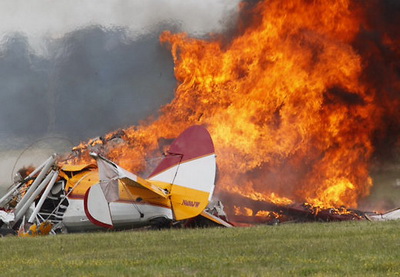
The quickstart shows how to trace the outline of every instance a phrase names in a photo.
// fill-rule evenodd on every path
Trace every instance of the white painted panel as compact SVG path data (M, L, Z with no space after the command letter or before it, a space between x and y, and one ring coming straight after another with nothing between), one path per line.
M91 217L98 222L102 224L104 224L112 226L112 222L109 208L108 203L106 199L100 184L97 184L90 187L87 198L87 202L86 203L88 212Z
M153 180L166 182L193 189L211 193L213 192L215 179L216 169L216 158L215 154L214 154L192 160L173 167L157 175L153 176L150 180Z
M147 204L136 204L136 208L133 203L117 202L113 202L109 204L113 225L117 228L122 228L126 226L134 227L135 226L142 226L149 225L151 220L155 218L162 217L169 219L173 218L171 209ZM63 222L69 231L74 232L80 232L88 230L102 229L102 228L91 223L85 214L84 210L83 199L68 199L69 205L63 217ZM138 209L144 214L143 218L139 215Z

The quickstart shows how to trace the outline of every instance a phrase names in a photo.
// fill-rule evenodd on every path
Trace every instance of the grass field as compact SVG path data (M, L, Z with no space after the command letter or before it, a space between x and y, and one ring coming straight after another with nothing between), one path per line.
M249 228L180 229L176 230L116 232L81 234L70 234L45 237L29 238L7 237L0 239L0 276L21 276L26 274L33 276L209 276L365 276L400 275L400 221L393 222L357 222L290 224L274 226L260 226Z

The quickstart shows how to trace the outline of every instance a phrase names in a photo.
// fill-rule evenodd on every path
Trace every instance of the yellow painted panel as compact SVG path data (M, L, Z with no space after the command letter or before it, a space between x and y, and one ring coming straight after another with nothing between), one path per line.
M176 185L172 185L171 195L172 209L173 209L175 220L181 220L191 218L196 216L200 214L207 206L209 202L209 193L189 188Z
M70 178L67 183L66 190L67 192L71 189L73 188L73 192L70 194L73 196L84 196L88 188L95 184L99 183L99 178L97 170L93 170L95 171L84 171L77 174Z
M63 168L62 166L61 170L66 171L72 172L81 171L86 168L87 168L91 167L96 168L96 165L92 164L83 164L75 165L71 165L65 164L67 165L63 165Z
M131 187L141 188L142 187L147 189L160 196L164 198L167 198L168 196L168 192L167 194L164 190L154 183L150 181L144 179L140 177L136 176L137 177L137 181L127 178L124 178L120 179L122 182Z
M142 200L143 202L160 206L169 207L171 206L170 203L169 199L167 198L162 197L150 190L146 188L140 187L135 187L124 185L123 182L120 182L119 190L120 196L120 200L122 201L133 202L139 202L139 204Z

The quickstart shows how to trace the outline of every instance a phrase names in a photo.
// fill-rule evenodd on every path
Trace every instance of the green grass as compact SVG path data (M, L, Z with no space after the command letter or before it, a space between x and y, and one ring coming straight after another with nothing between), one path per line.
M275 226L262 226L247 228L186 229L142 232L117 232L63 235L32 238L7 237L0 239L0 276L77 276L255 276L380 276L400 274L400 221L394 222L358 222L291 224Z

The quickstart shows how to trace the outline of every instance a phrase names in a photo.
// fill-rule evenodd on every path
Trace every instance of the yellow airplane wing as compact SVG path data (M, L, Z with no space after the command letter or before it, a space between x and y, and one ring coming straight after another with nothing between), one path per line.
M163 189L148 181L116 165L118 169L119 175L119 179L125 184L129 186L145 188L151 191L164 198L167 198L169 195L169 191L165 189Z
M167 198L169 194L168 190L161 188L150 182L122 168L116 164L109 160L95 153L91 153L91 156L97 161L99 172L100 181L103 182L111 181L110 183L111 185L113 180L119 180L125 184L129 186L143 188L147 189L164 198Z

